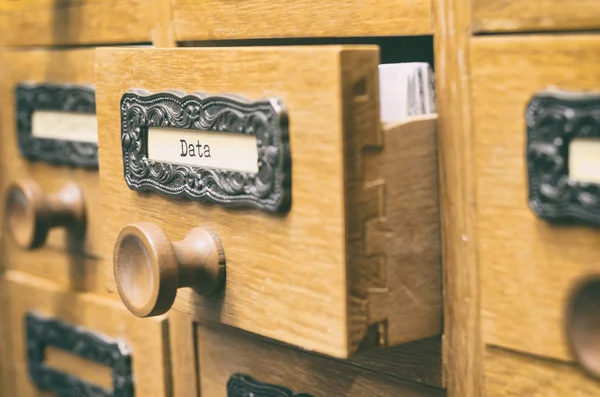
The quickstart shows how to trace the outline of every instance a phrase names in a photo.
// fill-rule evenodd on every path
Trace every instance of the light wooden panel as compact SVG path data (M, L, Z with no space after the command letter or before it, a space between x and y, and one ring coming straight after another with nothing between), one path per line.
M12 46L86 45L91 44L132 43L151 42L154 24L153 14L151 8L153 0L82 0L65 2L45 0L37 1L21 1L0 2L0 36L5 45Z
M226 293L221 297L204 300L188 289L180 290L175 308L205 319L219 321L295 345L343 358L355 352L366 338L369 344L392 345L441 333L441 310L439 240L436 182L435 117L427 117L380 129L377 88L378 51L375 47L302 47L150 50L142 49L97 49L98 112L100 131L100 164L104 211L106 215L104 257L109 259L118 233L129 222L151 221L162 227L173 242L181 239L194 225L208 225L216 231L224 246L227 263ZM256 211L229 211L220 207L167 199L159 194L139 194L128 189L124 181L121 154L119 101L123 92L134 87L155 91L177 89L189 92L234 93L255 99L273 95L281 99L289 112L292 165L292 210L284 216L274 216ZM355 94L355 84L367 84L365 93ZM112 274L112 264L107 260L107 274Z
M49 247L34 251L28 251L12 246L10 242L5 242L8 246L5 257L4 270L12 269L50 280L62 288L78 291L92 292L116 300L120 300L118 294L110 293L106 287L104 268L104 262L89 256L69 253L54 247Z
M182 312L172 311L168 313L169 326L170 354L170 362L174 397L200 397L199 390L199 380L197 375L199 366L197 352L196 329L192 317Z
M223 326L209 325L199 325L197 331L199 360L200 364L199 374L202 396L227 397L226 385L230 376L235 373L244 373L264 382L287 387L298 393L307 393L315 397L327 397L335 395L341 395L349 397L386 397L391 396L414 397L445 396L443 390L397 379L383 374L366 370L347 363L340 362L274 344L264 339Z
M569 30L583 30L596 29L600 27L600 9L596 0L573 0L566 2L562 0L473 0L473 28L475 32L523 32Z
M29 178L34 179L47 194L58 190L66 181L75 181L83 191L86 206L87 224L86 235L74 238L67 244L68 239L65 230L57 227L49 233L46 246L55 250L67 250L74 253L96 256L100 254L100 244L103 238L99 226L102 219L99 209L100 194L98 176L98 170L51 166L42 162L31 162L23 157L19 152L17 140L14 89L19 82L90 84L94 84L94 49L78 49L76 50L47 50L13 51L4 53L2 60L3 73L0 75L2 116L1 123L3 144L0 150L0 158L3 188L0 203L4 204L4 193L8 184L15 180ZM13 250L19 249L7 240L7 255L11 255ZM16 262L11 264L18 267L20 263ZM22 267L23 272L28 270ZM53 277L51 272L48 276Z
M11 364L7 369L14 385L13 396L39 396L46 395L35 388L30 382L25 355L26 347L24 324L24 314L29 311L35 311L45 316L58 318L70 324L93 330L112 338L126 341L132 352L132 367L135 380L135 396L171 396L170 369L167 358L168 348L167 324L164 318L146 319L139 319L128 313L124 307L119 303L89 294L78 294L58 289L50 282L14 271L5 272L6 279L2 284L6 289L3 293L3 305L6 305L6 329L11 331L1 336L10 340L9 355ZM86 371L93 371L95 367L91 366L78 369L83 375Z
M485 391L487 397L512 397L517 396L540 397L589 397L600 396L600 383L585 374L577 367L573 365L549 360L545 360L496 348L487 348L485 355Z
M483 395L483 379L480 304L480 274L477 256L477 244L474 159L471 126L471 100L469 82L469 65L471 29L471 0L435 0L433 4L435 19L435 63L438 121L438 143L440 190L440 204L443 258L444 322L443 352L444 358L444 381L450 397L479 397Z
M569 36L522 36L477 38L472 40L471 53L473 116L476 149L477 199L480 266L482 270L483 320L485 342L525 352L567 360L571 359L563 334L565 300L574 282L579 278L597 269L600 252L600 231L582 226L553 226L535 216L528 206L525 151L526 139L525 107L533 94L550 86L576 91L600 89L600 70L597 65L600 54L600 37L593 35L573 35Z
M251 38L301 37L383 36L388 35L424 35L433 33L431 1L426 0L392 0L388 1L368 0L359 2L351 0L303 0L277 1L247 0L243 2L232 2L225 0L173 0L173 26L175 40L247 39Z
M384 377L392 377L419 383L435 387L442 388L442 372L441 337L436 337L385 349L375 349L364 352L348 360L332 360L320 355L310 355L313 359L331 362L336 366L344 366L351 365L355 371L364 372L375 372ZM201 365L197 352L202 327L192 322L191 317L176 311L170 311L169 316L169 332L171 343L171 363L173 374L174 396L197 396L200 381L198 371ZM289 350L301 355L308 356L307 352L302 353L296 348L230 327L213 324L210 329L221 329L232 335L232 339L249 339L245 344L258 346L267 345L274 349ZM228 343L223 336L224 341L219 343Z

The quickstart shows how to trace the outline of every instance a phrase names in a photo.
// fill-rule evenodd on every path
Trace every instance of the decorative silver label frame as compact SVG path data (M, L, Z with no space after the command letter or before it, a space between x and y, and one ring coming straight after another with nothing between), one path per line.
M142 90L130 90L123 95L121 101L121 135L125 182L133 190L157 192L172 198L185 198L197 201L237 207L251 207L270 212L286 212L291 204L291 163L289 143L288 116L282 102L274 98L252 101L234 95L208 96L202 93L187 94L175 91L152 93ZM155 161L148 158L147 144L149 127L162 127L256 135L257 139L258 161L258 173L251 173Z
M240 373L236 373L231 376L227 384L227 397L246 397L250 396L263 397L312 397L311 395L304 393L300 393L296 394L290 390L284 387L269 384L258 381L250 376Z
M62 397L77 397L84 396L107 397L134 397L134 382L132 374L132 360L130 348L123 342L111 339L86 329L68 324L56 318L50 318L34 312L27 312L24 317L27 347L27 361L29 374L33 384L40 389ZM47 346L53 346L78 356L107 366L112 369L113 388L109 390L79 378L73 375L54 369L45 363L45 351Z
M529 204L534 213L541 218L551 221L578 221L600 227L600 185L573 180L569 176L568 164L569 146L573 138L600 138L600 95L569 93L557 91L545 91L533 97L526 110L527 134L527 146L526 151L529 186Z
M85 168L98 168L98 143L38 138L32 135L32 116L35 111L42 110L70 112L95 115L96 111L95 96L95 90L92 86L82 85L56 84L45 83L41 84L27 83L19 83L15 89L15 100L17 132L19 148L22 155L31 161L41 161L55 165L64 165Z

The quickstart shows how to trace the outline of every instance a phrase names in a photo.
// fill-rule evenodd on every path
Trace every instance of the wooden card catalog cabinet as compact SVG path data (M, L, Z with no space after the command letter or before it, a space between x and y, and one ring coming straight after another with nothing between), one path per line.
M203 319L217 321L318 352L344 358L365 347L395 345L441 333L441 290L435 130L436 116L424 116L384 125L379 121L378 80L378 48L369 46L196 49L98 49L96 60L100 161L105 243L102 256L109 258L107 271L128 308L139 316L154 316L173 308Z

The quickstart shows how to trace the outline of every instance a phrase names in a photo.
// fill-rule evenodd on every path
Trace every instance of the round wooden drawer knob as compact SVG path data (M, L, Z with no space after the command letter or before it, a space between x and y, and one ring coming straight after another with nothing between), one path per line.
M86 216L83 193L75 182L68 182L58 191L47 195L36 182L30 179L15 182L9 186L6 192L5 217L8 231L18 246L28 249L38 248L44 244L49 230L55 227L64 227L75 233L85 233Z
M567 338L572 352L580 366L591 375L600 379L600 275L583 281L574 288L568 303L566 321L566 328Z
M198 227L191 230L182 241L171 242L162 229L153 223L142 222L126 226L121 232L115 245L114 254L114 274L117 287L122 300L128 309L138 317L148 317L163 314L169 310L173 304L178 288L189 287L203 296L212 295L222 287L225 277L225 255L220 242L214 231L206 227Z

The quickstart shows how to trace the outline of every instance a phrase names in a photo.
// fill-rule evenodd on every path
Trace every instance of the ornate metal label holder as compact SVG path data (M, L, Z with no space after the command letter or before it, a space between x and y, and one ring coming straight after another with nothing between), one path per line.
M94 168L98 167L97 144L90 142L80 142L64 140L39 138L32 135L32 120L34 112L42 110L86 114L95 114L95 89L89 86L49 84L40 84L20 83L15 90L18 143L22 155L31 161L42 161L56 165L66 165L78 167Z
M227 389L228 397L247 397L251 396L262 397L312 397L311 395L303 393L295 394L290 390L284 387L272 385L260 382L247 375L237 373L231 376L227 384Z
M600 184L578 181L569 176L569 145L574 138L600 138L600 95L576 94L554 91L547 91L534 96L526 109L527 133L527 148L526 152L529 183L529 204L534 213L540 217L552 221L559 221L563 220L584 222L595 226L600 226Z
M289 146L288 117L282 103L276 99L252 101L233 95L209 96L199 93L187 95L180 92L163 92L154 94L140 90L132 90L123 94L121 102L121 132L125 181L132 190L159 192L169 197L185 198L197 201L237 207L252 207L271 212L286 212L291 204L291 163ZM149 159L147 146L149 129L158 127L238 134L251 134L257 137L258 172L253 173L162 162Z
M77 397L84 396L107 397L134 397L134 389L131 364L132 360L130 350L125 343L113 340L85 329L67 324L57 319L45 317L36 313L28 312L25 316L25 324L27 347L27 358L29 373L32 381L39 389L48 391L62 397ZM45 350L47 346L54 346L75 355L94 361L112 368L113 390L108 390L71 375L52 368L45 363Z

